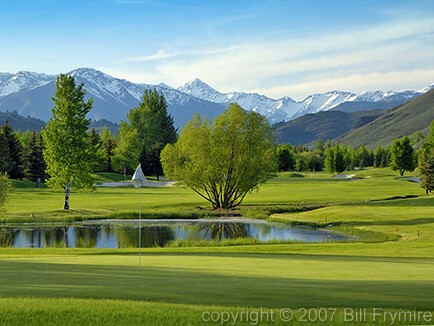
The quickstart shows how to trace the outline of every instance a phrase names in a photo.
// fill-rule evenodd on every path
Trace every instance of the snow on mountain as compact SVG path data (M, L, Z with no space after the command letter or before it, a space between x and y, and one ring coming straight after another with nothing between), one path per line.
M141 102L146 89L156 89L164 94L168 105L168 112L173 116L176 127L180 128L197 112L211 119L222 113L224 109L222 105L197 98L163 84L158 85L138 84L110 76L100 71L90 68L79 68L67 73L75 77L76 84L83 83L86 91L86 99L93 98L93 107L89 114L89 118L96 120L104 119L114 122L118 122L125 119L127 113ZM31 73L27 73L7 74L9 73L0 74L0 111L16 111L21 115L33 117L47 121L50 117L53 104L51 98L55 93L55 81L58 76L49 76L42 74Z
M348 92L333 91L322 94L317 94L311 95L305 98L301 103L301 108L294 114L290 118L291 120L304 115L308 114L317 113L323 111L328 111L332 109L342 103L348 100L350 97L356 95Z
M272 123L291 120L304 115L329 110L339 110L347 112L374 109L387 109L404 103L434 88L434 84L417 91L388 92L376 91L364 91L358 94L340 91L333 91L322 94L315 94L307 97L302 101L296 101L289 97L274 99L255 93L236 92L222 93L197 78L176 89L163 83L155 85L133 83L123 79L115 78L100 71L90 68L78 68L68 73L76 78L77 84L82 82L87 93L86 98L92 97L94 101L93 109L90 113L90 119L105 119L116 122L124 119L129 110L136 107L141 102L145 90L155 88L165 96L168 106L168 111L173 115L176 126L181 127L197 112L210 118L217 116L232 102L236 102L245 109L257 112L265 116ZM15 74L9 73L0 73L0 111L14 110L23 115L48 120L51 115L52 100L55 90L55 81L58 76L22 71Z
M286 119L298 110L297 102L290 98L286 97L277 100L255 93L234 92L226 93L221 93L199 79L195 79L178 88L178 90L201 99L207 100L213 102L222 104L226 106L230 103L236 102L242 107L247 110L259 113L265 116L272 123L280 122Z
M432 89L434 89L434 83L418 91L418 93L421 93L422 94L427 92Z
M403 100L409 100L421 94L421 92L411 91L406 91L398 92L390 91L386 92L378 91L362 91L362 92L353 96L348 99L348 101L359 102L375 102L384 101L389 102Z
M55 80L56 76L51 76L41 73L37 73L24 71L20 71L15 74L9 73L0 73L0 97L15 93L23 89L36 87L51 81Z
M390 91L386 92L378 91L364 91L358 94L341 91L333 91L321 94L314 94L307 97L302 101L295 101L289 97L284 97L276 100L260 94L239 92L221 93L199 79L195 79L178 88L178 90L193 96L210 101L223 104L227 106L230 102L235 102L245 109L257 112L267 117L270 122L273 123L292 120L307 114L311 114L330 110L357 111L373 109L388 109L403 104L433 88L434 84L419 91L404 91L398 92Z

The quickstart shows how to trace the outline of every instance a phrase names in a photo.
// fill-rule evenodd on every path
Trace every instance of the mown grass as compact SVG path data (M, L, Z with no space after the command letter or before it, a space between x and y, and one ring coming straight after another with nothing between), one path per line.
M112 250L54 249L32 250L0 249L0 272L3 280L0 303L0 321L11 325L21 322L59 324L62 317L68 325L80 321L97 324L146 325L197 325L204 324L201 318L204 311L258 311L262 309L278 311L284 308L290 308L297 312L302 308L339 308L338 316L330 324L345 324L343 317L343 308L375 308L432 311L433 305L434 276L431 272L434 261L432 251L421 245L413 247L414 251L428 253L429 257L406 257L402 253L403 246L397 250L391 242L380 245L356 244L269 245L225 247L165 248L141 250L141 267L136 249Z
M130 218L137 214L140 193L143 216L208 216L214 214L238 214L293 223L317 225L331 225L336 231L360 235L372 234L362 241L371 241L375 237L384 237L377 242L261 244L245 239L213 246L188 241L173 243L171 247L142 249L139 262L138 249L69 249L61 248L39 249L0 249L0 273L2 280L0 291L0 323L11 325L69 325L84 324L107 325L187 325L220 324L221 320L205 323L202 318L204 312L230 313L275 311L275 319L268 324L306 324L337 325L391 324L390 319L372 321L372 310L368 310L367 322L347 321L344 308L383 308L392 313L411 310L434 311L434 273L434 216L432 211L434 197L426 196L418 184L398 179L390 169L371 169L356 172L360 180L342 181L322 173L295 175L289 173L281 174L247 197L240 210L233 212L211 212L207 203L189 190L181 187L147 188L139 191L132 188L101 188L93 193L72 193L70 212L62 211L63 194L36 188L23 182L14 183L15 189L8 206L9 214L4 221L41 221L115 217ZM338 308L335 319L319 323L314 321L301 322L300 308ZM290 323L280 320L279 310L290 307L296 313ZM408 195L420 196L416 198L389 200L383 199ZM252 321L237 319L235 325L253 325ZM432 320L400 324L432 324Z

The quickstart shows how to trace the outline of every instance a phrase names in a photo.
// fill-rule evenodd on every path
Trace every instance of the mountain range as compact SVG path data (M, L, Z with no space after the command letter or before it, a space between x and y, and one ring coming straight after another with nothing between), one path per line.
M376 109L388 109L406 103L433 88L434 84L418 91L389 92L373 91L367 91L357 94L340 91L333 91L322 94L315 94L307 97L302 101L296 101L289 97L274 99L255 93L236 92L222 93L198 79L193 80L176 89L164 84L154 85L133 83L123 79L115 78L93 68L78 68L68 73L76 78L76 83L83 83L87 92L86 96L94 99L93 108L88 117L94 120L105 119L114 122L118 122L124 119L129 110L136 107L141 100L145 89L155 88L164 94L168 104L168 110L174 118L175 126L181 128L192 116L196 112L211 119L221 114L230 102L237 102L245 109L257 112L265 116L272 123L287 121L309 114L325 111L336 111L351 112ZM51 98L55 93L55 83L57 76L31 72L19 72L17 73L0 73L0 111L17 112L21 115L47 121L50 117L53 104Z

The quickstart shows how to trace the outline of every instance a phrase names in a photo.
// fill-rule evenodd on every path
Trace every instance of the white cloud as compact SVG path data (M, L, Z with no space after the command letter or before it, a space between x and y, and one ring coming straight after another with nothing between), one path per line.
M129 58L127 65L122 67L125 78L130 75L131 80L153 83L163 82L176 87L194 78L200 78L222 92L237 90L259 92L272 97L290 96L299 99L314 92L321 92L337 89L356 91L367 89L384 89L407 88L424 83L430 84L434 81L428 72L434 71L434 60L432 60L434 27L434 19L422 19L415 20L397 21L385 23L365 29L336 32L332 34L320 34L306 38L282 38L263 41L247 41L243 44L226 44L220 47L207 48L202 46L194 48L191 44L182 47L158 50L155 54Z

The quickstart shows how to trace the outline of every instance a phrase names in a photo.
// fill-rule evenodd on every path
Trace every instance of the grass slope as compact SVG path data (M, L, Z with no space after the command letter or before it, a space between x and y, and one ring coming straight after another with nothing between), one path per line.
M363 145L373 149L379 144L383 146L389 145L396 139L405 135L409 136L418 131L422 131L429 127L430 122L434 119L434 89L405 104L396 108L387 111L370 123L351 131L346 134L335 139L336 143L348 145L350 144L356 147Z
M380 115L381 111L377 110L378 111L368 111L349 113L338 111L331 111L321 112L314 114L309 114L285 123L276 125L277 141L279 143L290 143L293 145L308 144L320 140L324 141L335 138L355 128L371 121Z
M153 248L142 249L140 267L137 249L22 249L0 248L0 273L2 280L0 295L0 323L10 325L69 325L84 324L107 325L197 325L221 323L223 316L238 316L225 324L255 325L255 313L274 313L273 320L264 320L273 325L289 324L278 314L288 307L294 314L290 324L319 324L318 319L303 319L303 309L324 309L329 313L322 325L391 324L391 318L373 321L373 308L381 308L390 313L426 310L432 319L399 324L432 324L434 281L434 237L433 196L424 196L420 185L399 179L390 169L368 169L356 173L360 180L342 181L323 173L299 174L283 173L247 197L241 212L264 217L278 211L269 218L291 223L331 224L339 232L367 231L390 236L387 243L384 238L378 243L351 242L347 243L280 244L242 245L219 247ZM63 195L47 189L29 188L30 184L18 182L10 202L8 220L29 219L28 215L33 211L38 219L64 220L70 218L104 217L112 214L122 217L137 213L137 190L132 188L99 189L94 194L73 193L71 197L73 210L65 213L61 209ZM160 216L173 213L188 214L207 204L187 189L179 187L142 189L143 210ZM367 322L349 322L345 309L367 308ZM286 213L287 208L318 204L321 208L304 212ZM206 322L203 318L205 312L215 312L216 322ZM411 194L421 196L417 198L385 200L390 197ZM114 178L103 174L102 180ZM246 320L247 312L252 319ZM330 315L336 309L336 315Z

